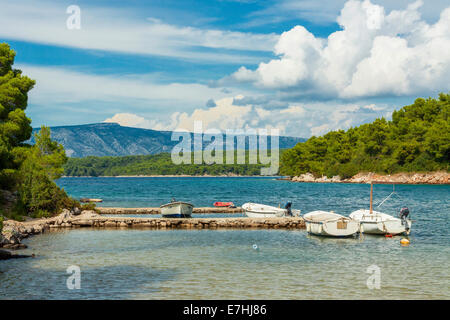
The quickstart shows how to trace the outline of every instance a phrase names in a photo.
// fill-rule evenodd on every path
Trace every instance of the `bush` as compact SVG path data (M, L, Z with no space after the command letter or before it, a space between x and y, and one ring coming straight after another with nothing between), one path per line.
M52 216L53 215L49 212L44 210L39 209L35 211L30 215L34 218L47 218Z
M35 134L36 144L29 149L19 170L19 194L20 204L27 213L33 217L37 218L50 216L54 214L58 214L63 208L72 208L80 204L69 197L64 190L57 186L54 180L60 177L63 171L62 166L67 160L62 146L50 139L50 131L47 127L42 127L39 134Z
M351 163L348 163L341 165L338 170L338 174L342 179L346 179L350 178L356 174L358 173L358 171L355 165Z
M73 198L66 195L66 196L61 198L60 201L59 208L62 209L67 209L72 210L75 208L79 208L83 206L80 203L80 202Z
M96 208L96 204L91 202L89 203L88 203L81 205L81 210L93 210L97 212L99 210L97 209Z

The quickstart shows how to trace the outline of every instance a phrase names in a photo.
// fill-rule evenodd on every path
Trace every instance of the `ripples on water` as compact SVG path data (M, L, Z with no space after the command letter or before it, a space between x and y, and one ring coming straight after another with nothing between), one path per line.
M271 299L449 299L449 239L448 234L449 186L395 186L401 198L393 198L382 210L386 212L393 212L404 205L409 205L415 221L410 246L404 248L398 243L401 237L387 238L367 235L356 239L333 239L310 236L304 231L270 230L105 230L81 229L52 232L26 239L29 248L21 252L38 255L35 259L0 261L0 299ZM352 211L361 207L367 207L369 186L365 185L291 183L263 178L134 178L70 178L59 181L73 197L99 197L105 199L105 205L135 206L157 206L174 196L181 200L189 200L198 206L210 206L216 200L233 201L238 205L250 201L278 204L290 200L304 213L315 209L332 210L347 215ZM71 265L78 265L81 269L81 290L68 290L66 268ZM369 275L366 268L374 264L381 268L381 290L369 290L365 284ZM392 191L392 186L376 185L375 190L375 202L380 201Z

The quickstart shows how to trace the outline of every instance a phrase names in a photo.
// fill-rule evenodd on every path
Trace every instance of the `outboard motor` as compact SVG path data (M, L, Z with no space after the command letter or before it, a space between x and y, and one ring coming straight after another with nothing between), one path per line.
M292 206L292 202L287 202L285 206L285 208L287 211L287 213L289 216L293 216L291 208Z
M406 220L409 214L410 213L408 208L406 207L402 207L400 211L399 216L402 222L402 224L406 224Z

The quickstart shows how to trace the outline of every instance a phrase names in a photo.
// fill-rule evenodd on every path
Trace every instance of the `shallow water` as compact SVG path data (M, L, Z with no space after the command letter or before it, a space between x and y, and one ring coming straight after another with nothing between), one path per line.
M0 299L278 299L450 299L450 278L448 273L450 257L448 229L450 203L449 198L450 186L423 186L401 185L396 187L399 196L392 197L381 210L391 214L406 204L410 209L414 223L409 246L404 247L399 244L401 237L388 238L368 235L354 239L333 239L310 236L303 230L108 230L83 229L56 231L29 238L24 241L30 247L20 253L37 254L35 259L18 259L0 262ZM58 181L72 196L79 197L99 197L105 199L104 206L157 206L174 196L181 200L189 200L198 206L210 206L212 201L234 201L236 205L251 201L277 205L290 199L304 213L315 209L332 210L347 215L352 211L368 205L369 185L291 183L264 178L69 178ZM81 267L81 290L69 290L65 284L69 275L65 271L71 264ZM381 273L381 289L368 289L366 282L370 275L367 270L370 265L379 266ZM375 203L379 202L393 190L391 185L375 185Z

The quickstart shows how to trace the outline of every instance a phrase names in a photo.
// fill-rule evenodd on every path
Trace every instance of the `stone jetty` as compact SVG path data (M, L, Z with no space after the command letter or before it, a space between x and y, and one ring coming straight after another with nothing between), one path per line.
M28 221L20 222L12 220L6 220L0 237L0 248L14 250L26 248L26 245L21 243L21 240L30 236L54 230L78 228L123 229L127 228L156 229L269 229L304 229L305 225L304 220L300 217L264 218L233 217L215 218L191 218L125 217L105 217L92 210L86 210L82 211L76 210L71 211L67 210L63 210L61 214L55 217L40 219L32 219ZM13 258L17 256L11 256L3 251L2 258Z
M131 208L106 207L105 207L96 207L96 210L101 214L160 214L161 212L160 207ZM233 214L236 213L242 213L243 209L239 207L234 208L224 207L194 207L192 212L198 214L221 213Z
M152 218L130 217L105 217L94 212L94 211L87 210L76 216L64 213L53 219L45 219L43 229L74 228L86 227L101 228L142 228L161 229L196 228L200 229L217 228L273 228L300 229L305 228L303 218L297 217L267 218L230 217L218 218Z

